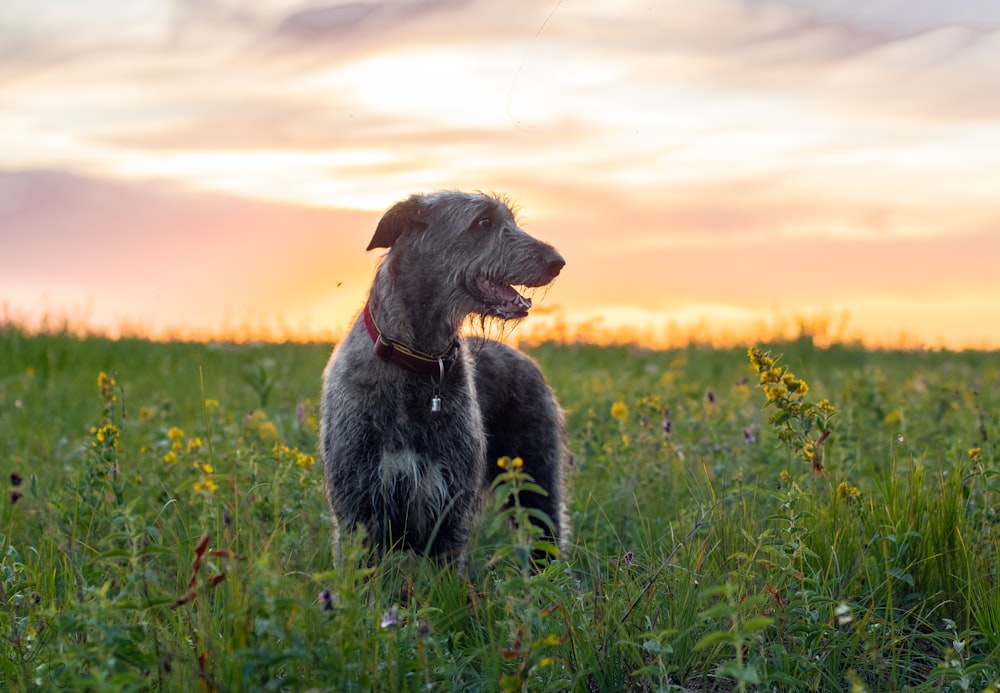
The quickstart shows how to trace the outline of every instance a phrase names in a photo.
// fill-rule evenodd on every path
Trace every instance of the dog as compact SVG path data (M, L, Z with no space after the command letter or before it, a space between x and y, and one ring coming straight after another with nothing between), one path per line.
M338 556L340 532L365 527L368 545L378 553L399 548L438 558L461 555L485 492L501 470L496 463L500 457L521 458L524 470L545 493L522 491L519 503L540 512L548 521L532 518L549 541L564 547L568 530L565 512L564 468L569 460L564 414L536 363L523 353L490 338L460 336L460 327L471 315L503 324L526 317L532 302L513 287L542 287L553 281L566 263L553 247L530 236L518 226L510 204L502 197L476 193L438 192L412 196L392 206L381 218L367 249L388 248L378 267L364 307L349 332L334 351L324 371L321 409L320 448L327 499L333 515Z

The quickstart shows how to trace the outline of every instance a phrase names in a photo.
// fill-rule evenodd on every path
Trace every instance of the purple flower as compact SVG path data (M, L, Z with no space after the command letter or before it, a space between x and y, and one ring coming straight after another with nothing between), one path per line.
M318 596L318 601L323 611L331 611L335 606L339 600L339 596L334 592L328 589L323 589Z
M383 615L380 627L384 629L394 627L399 625L400 621L398 612L396 608L393 607L386 611Z

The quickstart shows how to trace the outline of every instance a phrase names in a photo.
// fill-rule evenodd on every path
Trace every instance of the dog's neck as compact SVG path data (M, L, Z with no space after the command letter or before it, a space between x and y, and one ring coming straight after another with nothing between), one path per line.
M455 301L447 301L442 298L443 288L440 281L432 274L401 271L401 260L391 252L382 260L368 296L369 312L385 337L405 345L411 350L431 355L438 355L449 350L457 338L461 324L465 317L460 308L456 310Z
M375 354L381 359L420 374L430 375L442 379L457 359L459 352L459 340L455 337L447 349L436 353L428 353L410 346L398 340L387 337L379 326L372 312L370 299L363 308L363 322L373 342Z

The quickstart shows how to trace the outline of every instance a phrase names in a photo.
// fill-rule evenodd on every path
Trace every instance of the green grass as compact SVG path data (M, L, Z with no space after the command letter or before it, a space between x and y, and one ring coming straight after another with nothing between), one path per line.
M531 532L512 531L498 503L486 510L474 536L466 575L404 553L370 568L357 541L347 541L345 569L332 568L330 523L315 455L319 378L330 348L324 345L205 345L26 334L0 327L0 467L6 492L0 506L0 690L323 691L579 690L954 691L1000 690L1000 448L1000 359L996 353L880 353L855 347L814 348L808 339L763 347L810 386L807 395L769 402L744 349L654 351L635 348L545 344L531 348L566 409L575 461L571 476L572 553L536 574L528 566ZM530 482L513 469L495 491L500 502ZM801 448L818 437L828 425L818 474ZM837 412L821 422L810 407L826 397Z

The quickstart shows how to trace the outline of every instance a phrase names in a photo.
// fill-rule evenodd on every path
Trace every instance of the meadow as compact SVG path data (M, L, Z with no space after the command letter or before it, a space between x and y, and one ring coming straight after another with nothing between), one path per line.
M848 345L819 348L807 337L779 344L657 351L625 346L541 343L525 349L538 360L566 410L574 459L571 476L572 551L536 570L530 560L538 538L521 523L517 495L530 481L511 459L476 528L465 573L412 554L394 554L371 566L357 539L346 542L344 566L334 569L329 518L316 454L319 378L331 346L323 344L160 343L26 333L0 326L0 469L5 490L0 509L0 689L118 691L836 691L1000 691L1000 353L874 351Z

